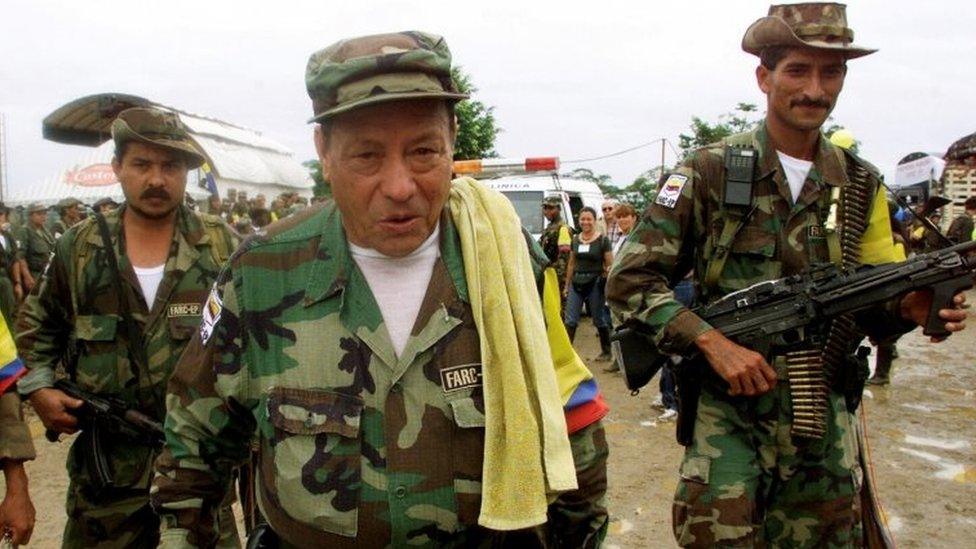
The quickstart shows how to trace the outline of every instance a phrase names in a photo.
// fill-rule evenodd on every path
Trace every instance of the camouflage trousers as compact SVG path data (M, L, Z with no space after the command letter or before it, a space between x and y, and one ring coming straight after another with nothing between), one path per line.
M731 397L707 383L701 394L692 445L686 449L673 506L673 525L676 541L683 547L856 547L861 545L861 517L858 497L862 478L858 460L853 416L847 412L843 396L834 392L830 394L826 435L820 440L804 441L790 437L792 409L786 372L778 367L779 383L772 391L759 397Z
M601 420L572 434L570 440L577 476L578 486L577 490L563 494L548 507L549 522L547 526L552 547L587 548L599 547L605 538L609 522L606 493L607 487L607 462L609 451L604 429Z
M68 517L62 540L62 547L74 549L91 548L157 547L160 535L160 520L151 507L149 500L149 477L152 472L152 453L134 445L124 445L128 456L137 457L141 464L136 464L134 460L118 459L118 450L109 455L109 462L120 481L130 487L124 488L117 487L105 488L91 478L84 462L87 457L79 447L86 443L84 432L73 444L68 460L69 485L67 495L66 508ZM229 502L220 511L221 536L217 547L232 548L241 546L233 514Z

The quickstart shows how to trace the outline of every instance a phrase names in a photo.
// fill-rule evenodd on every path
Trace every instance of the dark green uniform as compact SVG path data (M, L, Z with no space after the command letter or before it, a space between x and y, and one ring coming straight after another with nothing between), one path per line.
M19 244L19 257L26 260L28 268L35 281L39 279L54 249L55 238L46 227L36 228L29 222L23 227Z
M13 267L17 260L18 254L18 248L17 241L9 231L0 231L0 235L4 240L5 246L0 247L0 311L6 321L8 326L13 326L13 320L15 316L16 302L12 272Z

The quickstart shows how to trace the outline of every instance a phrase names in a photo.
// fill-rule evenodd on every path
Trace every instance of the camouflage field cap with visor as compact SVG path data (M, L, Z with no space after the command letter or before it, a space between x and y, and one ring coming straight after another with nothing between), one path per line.
M863 56L876 52L876 49L865 48L853 45L854 32L848 27L846 15L846 5L837 3L799 3L799 4L770 5L768 16L757 20L748 28L742 40L742 50L758 56L766 48L774 46L796 47L841 52L849 59Z
M458 91L451 76L451 55L445 40L439 36L418 31L406 31L397 33L382 34L345 39L311 55L306 68L306 87L313 104L313 117L309 122L322 122L338 114L365 106L396 100L434 98L457 102L469 96Z
M33 202L28 205L27 210L29 214L40 212L48 212L48 206L38 202Z
M544 198L542 202L543 206L548 206L557 207L561 208L562 203L560 197L556 195L552 195Z
M111 126L112 137L117 148L128 142L135 141L168 149L182 154L186 160L188 169L195 169L205 163L206 159L194 143L185 127L175 113L154 108L134 107L121 112Z

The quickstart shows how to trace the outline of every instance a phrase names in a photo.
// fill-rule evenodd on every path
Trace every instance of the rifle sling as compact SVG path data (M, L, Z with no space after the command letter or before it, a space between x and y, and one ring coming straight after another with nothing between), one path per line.
M146 358L146 350L141 329L132 316L129 298L129 292L125 290L116 255L107 223L103 215L99 213L95 215L99 230L106 253L106 257L110 273L121 292L119 299L119 313L124 323L129 354L133 372L140 384L145 383L147 387L151 383Z

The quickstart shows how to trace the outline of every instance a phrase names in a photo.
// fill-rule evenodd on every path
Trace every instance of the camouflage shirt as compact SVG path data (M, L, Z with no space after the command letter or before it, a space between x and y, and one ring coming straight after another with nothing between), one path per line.
M287 546L344 547L465 546L484 542L492 534L476 526L480 505L485 421L479 338L470 307L457 232L446 212L441 219L440 254L417 318L402 354L396 355L367 282L351 258L337 208L330 202L298 212L245 242L220 277L208 301L203 326L174 373L167 398L167 448L158 462L153 501L164 521L163 546L205 546L214 539L213 509L229 485L233 466L246 458L252 438L259 448L256 488L260 510Z
M729 141L754 148L758 154L750 211L745 223L732 242L720 276L713 288L704 283L709 263L713 258L728 214L723 205L725 178L725 142L694 151L665 181L620 250L612 269L607 288L607 298L617 324L634 321L647 325L655 332L657 345L663 352L679 354L686 350L696 337L710 329L709 325L674 299L671 288L693 269L697 297L704 303L759 282L803 272L812 264L830 262L827 240L823 236L823 227L828 215L831 189L847 184L848 179L842 153L821 135L811 170L795 203L776 153L769 142L764 124L753 131L730 137ZM893 245L885 203L884 226L870 232L886 243L890 252ZM848 155L849 160L861 163L872 173L870 183L877 193L880 177L871 165ZM873 335L891 323L880 322L877 326L867 327ZM893 315L896 302L883 307L885 313Z
M556 270L560 285L564 283L569 254L569 248L571 236L568 228L560 217L549 223L540 237L539 243L550 263Z

